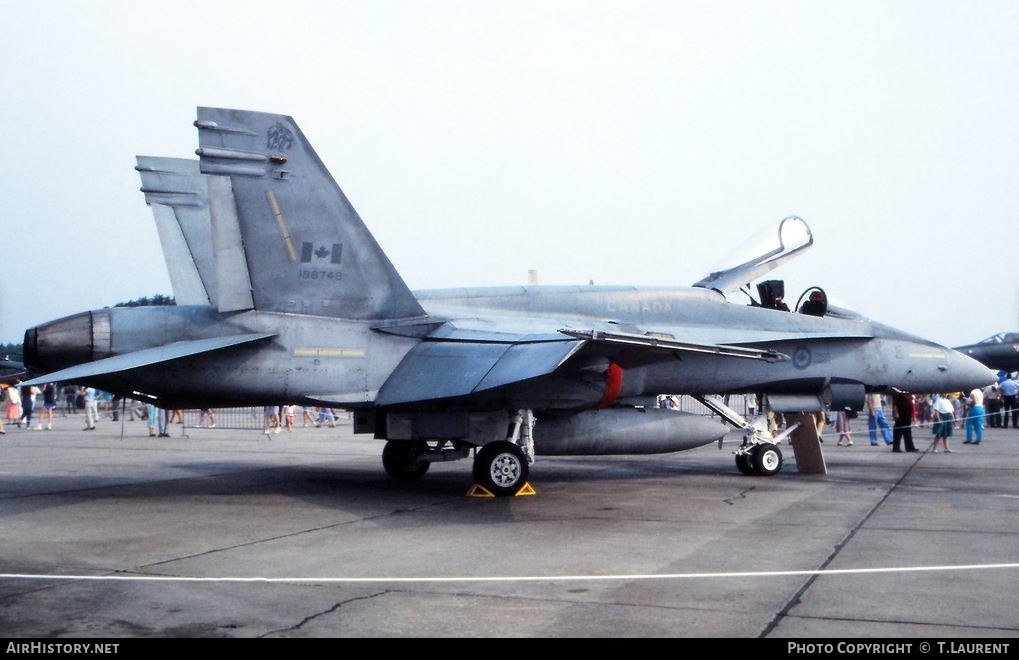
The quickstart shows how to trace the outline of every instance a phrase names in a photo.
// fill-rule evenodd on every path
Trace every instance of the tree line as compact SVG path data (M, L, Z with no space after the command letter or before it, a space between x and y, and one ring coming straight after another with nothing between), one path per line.
M146 296L123 302L116 303L114 307L168 306L175 305L175 297L162 294L156 294L150 297ZM23 343L0 343L0 357L6 357L11 360L20 362L23 361Z
M175 305L175 300L173 296L169 296L162 294L156 294L151 297L143 297L124 302L118 302L114 307L129 307L152 306L166 306Z

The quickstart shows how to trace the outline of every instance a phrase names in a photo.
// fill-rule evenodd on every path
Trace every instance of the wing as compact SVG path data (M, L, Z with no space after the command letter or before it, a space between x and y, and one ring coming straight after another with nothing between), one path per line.
M466 396L529 380L550 374L556 370L584 345L584 341L564 339L555 341L509 343L465 341L424 341L415 346L401 362L383 385L376 399L376 405L385 406Z
M435 330L407 354L381 388L375 400L376 405L389 406L457 398L518 384L550 375L566 365L586 346L597 349L597 354L611 356L624 350L630 355L622 362L643 364L670 359L677 352L706 353L774 362L789 359L776 351L731 346L690 343L650 336L589 330L563 330L557 335L520 335L452 328L447 324ZM329 400L331 396L315 395L314 399ZM573 362L574 366L584 370L584 365Z
M645 335L594 330L578 330L564 329L559 332L566 335L608 346L623 346L643 348L652 354L659 352L678 352L705 353L730 357L735 357L773 362L788 360L790 357L776 351L742 347L730 345L697 343L678 341L665 335Z

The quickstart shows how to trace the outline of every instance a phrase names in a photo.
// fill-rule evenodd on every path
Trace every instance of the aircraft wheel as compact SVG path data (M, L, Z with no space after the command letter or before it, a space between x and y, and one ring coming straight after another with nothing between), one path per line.
M497 496L510 496L516 494L527 481L529 471L528 460L520 447L508 441L497 441L484 446L478 451L474 461L473 474L476 483L482 486Z
M755 474L755 470L752 459L751 453L743 453L741 454L737 454L735 458L736 466L741 473L745 475L751 475Z
M753 466L756 473L762 476L771 476L779 472L782 466L783 458L781 451L775 444L769 443L761 443L754 448L753 453Z
M388 441L383 449L382 460L385 471L393 478L398 481L410 481L418 479L426 473L430 466L430 462L418 458L419 453L427 449L427 445L422 442Z

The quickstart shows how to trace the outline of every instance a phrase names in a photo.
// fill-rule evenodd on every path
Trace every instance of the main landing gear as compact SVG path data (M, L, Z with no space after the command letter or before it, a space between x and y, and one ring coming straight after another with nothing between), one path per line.
M480 446L454 440L441 440L433 442L402 440L388 440L383 450L382 459L384 470L397 481L411 481L423 477L433 462L458 460L469 457L471 448L475 448L473 475L475 483L494 496L512 496L518 494L527 484L530 464L534 456L532 432L535 418L529 409L511 412L505 439L496 440Z
M412 481L420 478L428 471L431 462L422 458L430 451L426 442L404 442L388 441L383 449L382 460L385 471L393 478L398 481Z
M477 451L474 461L473 474L475 482L496 496L511 496L517 493L527 482L529 471L529 461L523 450L519 446L508 441L497 441L484 446Z

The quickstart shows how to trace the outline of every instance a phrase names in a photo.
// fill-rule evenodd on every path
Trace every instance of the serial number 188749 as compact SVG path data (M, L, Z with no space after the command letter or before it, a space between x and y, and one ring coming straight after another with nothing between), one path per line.
M310 269L301 269L299 272L299 279L304 280L340 280L343 274L339 271Z

